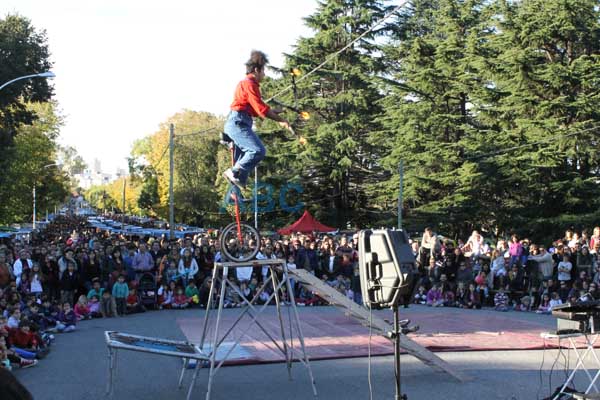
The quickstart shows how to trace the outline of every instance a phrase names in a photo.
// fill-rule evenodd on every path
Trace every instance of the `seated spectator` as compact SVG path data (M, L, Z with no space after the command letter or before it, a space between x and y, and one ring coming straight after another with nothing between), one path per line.
M497 292L494 297L494 307L496 311L501 311L505 312L509 310L508 304L509 300L503 288L499 288Z
M469 286L467 293L467 299L466 308L474 309L481 309L482 305L480 294L476 289L475 285L471 283Z
M439 289L436 284L433 284L430 290L428 291L427 296L427 305L429 306L436 307L443 306L443 300L441 291Z
M141 313L146 311L146 309L142 303L140 297L137 292L137 288L131 288L128 295L126 299L126 314Z
M549 311L551 312L553 308L557 306L562 304L562 302L557 292L553 292L555 293L552 293L550 302L549 303Z
M456 292L455 301L455 306L461 308L462 308L466 307L468 300L468 295L466 287L465 289L465 285L463 282L459 282Z
M88 305L89 305L90 314L92 318L101 318L102 316L102 311L100 299L97 295L93 295L89 301Z
M427 303L427 292L425 286L421 285L420 284L417 291L413 297L413 303L416 304L426 305Z
M455 296L454 292L450 290L447 290L442 292L442 294L443 306L448 307L452 307L456 306Z
M190 280L185 290L185 295L189 300L190 298L190 302L191 306L199 304L200 300L200 294L199 289L198 289L194 280Z
M68 302L64 302L61 310L58 315L56 329L59 332L66 332L64 333L73 332L76 328L77 318L74 311L71 307L71 304Z
M542 295L542 299L536 311L536 313L541 314L551 314L550 296L547 292Z
M571 289L566 281L561 281L560 284L558 291L556 292L561 300L561 301L566 302L568 298L571 291Z
M188 307L189 305L189 299L185 296L183 288L179 287L176 289L176 293L173 297L173 300L171 306L174 309L184 309Z
M74 310L77 320L80 321L84 319L91 319L92 317L90 309L87 298L85 295L80 295L82 296L79 296L78 300L74 307Z
M515 310L518 311L526 312L531 310L531 305L532 302L531 297L526 295L526 296L521 297L520 302L515 306Z
M9 333L8 339L11 346L19 353L19 350L35 354L35 358L42 359L48 354L49 350L45 345L39 336L32 332L30 323L27 321L21 321L17 329L12 329Z

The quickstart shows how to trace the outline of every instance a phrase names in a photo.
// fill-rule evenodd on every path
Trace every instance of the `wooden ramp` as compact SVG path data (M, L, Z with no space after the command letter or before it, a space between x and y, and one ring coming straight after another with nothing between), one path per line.
M289 272L299 282L308 289L314 292L320 297L331 304L341 309L348 315L356 319L363 325L367 327L371 326L373 330L386 337L391 338L388 334L392 329L392 325L387 321L372 313L367 309L351 300L304 269L290 269ZM454 368L442 359L424 347L420 345L405 335L401 335L401 346L405 351L423 362L435 370L440 372L444 372L449 374L456 379L462 382L471 380L471 378Z

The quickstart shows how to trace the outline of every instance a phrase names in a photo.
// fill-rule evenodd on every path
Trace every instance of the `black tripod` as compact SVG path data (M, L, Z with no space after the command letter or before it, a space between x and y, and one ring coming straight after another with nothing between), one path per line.
M390 335L393 340L394 338L394 360L395 380L396 392L395 396L395 400L406 400L408 399L406 394L401 394L400 369L401 365L400 360L400 339L403 328L401 329L399 317L399 310L397 304L392 307L394 321L393 326L393 330ZM408 322L403 325L407 326Z

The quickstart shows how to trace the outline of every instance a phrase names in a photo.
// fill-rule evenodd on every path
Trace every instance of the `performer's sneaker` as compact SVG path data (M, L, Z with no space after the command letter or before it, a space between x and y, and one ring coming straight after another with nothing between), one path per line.
M223 175L228 181L236 186L241 189L245 189L245 184L242 183L235 175L234 171L230 168L223 173Z

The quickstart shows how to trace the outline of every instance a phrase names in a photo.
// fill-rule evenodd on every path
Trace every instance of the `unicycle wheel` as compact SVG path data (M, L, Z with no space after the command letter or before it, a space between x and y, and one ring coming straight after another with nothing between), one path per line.
M252 226L245 224L240 224L241 234L238 236L238 225L234 222L225 227L220 236L221 254L224 255L227 260L233 262L244 262L254 259L260 248L260 236L258 231Z

